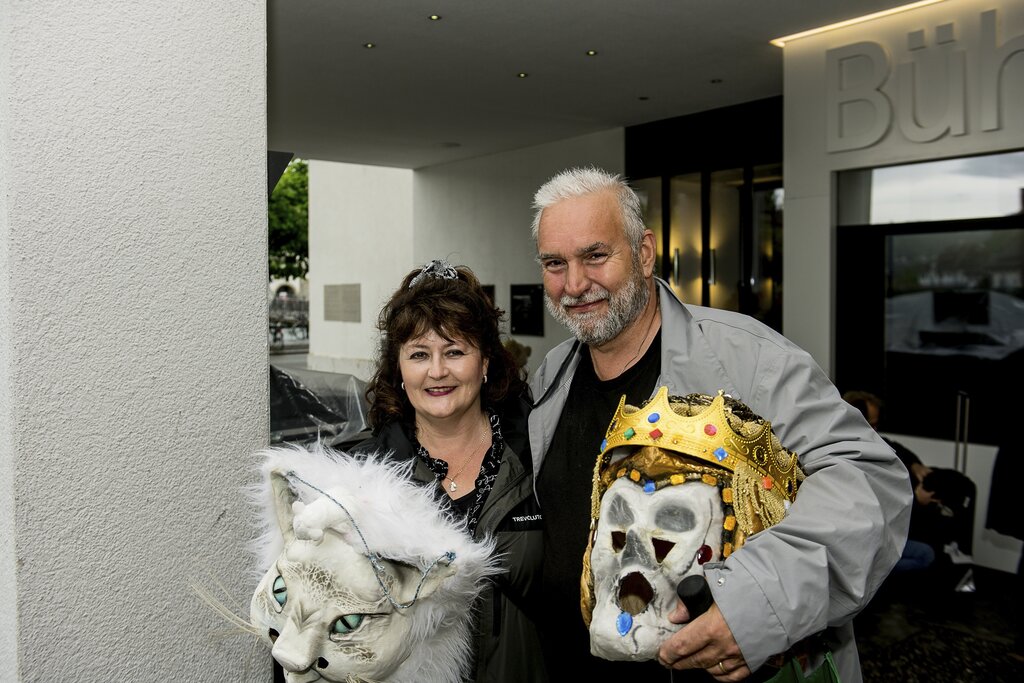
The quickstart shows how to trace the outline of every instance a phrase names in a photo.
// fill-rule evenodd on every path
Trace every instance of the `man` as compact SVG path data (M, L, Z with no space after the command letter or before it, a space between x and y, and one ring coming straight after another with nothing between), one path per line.
M702 668L719 681L738 681L762 666L767 659L819 635L833 654L843 683L862 680L850 620L869 600L899 557L906 537L910 499L906 472L893 453L841 397L809 355L777 333L745 315L681 304L665 282L653 276L656 248L653 235L643 224L638 197L620 178L596 169L573 169L557 175L536 192L533 230L550 312L576 337L551 350L532 380L537 405L529 420L537 493L546 521L545 567L546 651L550 671L566 666L577 676L601 681L624 675L636 680L653 680L631 665L592 659L578 604L581 560L588 533L592 471L600 443L620 397L638 406L663 384L677 395L723 391L771 421L784 446L797 452L807 477L787 517L779 524L755 535L725 562L703 565L714 599L713 606L664 642L659 655L660 664L677 669ZM682 605L671 618L679 624L689 620ZM822 662L823 649L816 649L812 665ZM663 668L656 680L668 680Z

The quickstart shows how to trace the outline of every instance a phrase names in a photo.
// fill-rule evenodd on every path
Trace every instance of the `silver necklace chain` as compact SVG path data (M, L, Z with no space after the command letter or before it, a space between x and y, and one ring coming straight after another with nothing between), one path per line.
M631 364L639 358L650 333L660 308L660 301L655 298L656 306L654 312L639 346L637 352L623 367L622 372L625 372L629 368ZM655 292L655 296L657 296L657 292Z
M486 441L491 432L490 425L490 420L488 419L486 428L476 445L476 449L470 450L464 460L462 465L454 475L449 475L444 478L450 482L449 487L449 492L457 492L458 486L455 480L459 477L466 468L478 450Z

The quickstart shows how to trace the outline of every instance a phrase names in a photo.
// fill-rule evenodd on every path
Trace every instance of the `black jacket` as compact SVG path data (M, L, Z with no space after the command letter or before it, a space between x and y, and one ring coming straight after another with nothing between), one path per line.
M535 604L539 594L543 551L542 517L533 492L530 452L526 429L526 411L518 407L498 413L505 445L497 479L483 506L474 537L493 534L505 571L485 588L477 608L474 682L479 683L541 683L548 680L533 617L537 615ZM409 436L400 424L392 422L377 430L372 437L354 448L352 452L388 454L399 461L415 458L414 446ZM434 476L425 463L417 461L414 472L415 478L425 484L436 485L440 494L444 495Z

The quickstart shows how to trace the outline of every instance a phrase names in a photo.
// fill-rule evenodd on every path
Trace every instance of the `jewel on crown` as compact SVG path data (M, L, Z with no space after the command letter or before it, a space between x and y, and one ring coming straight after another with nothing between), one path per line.
M711 465L733 472L750 468L762 478L764 489L773 491L790 502L794 501L800 476L796 455L774 442L770 422L763 421L751 428L748 435L734 430L726 413L726 399L720 390L708 407L691 415L680 414L669 400L668 388L663 385L654 396L639 408L626 405L623 395L601 446L601 461L609 463L612 450L622 446L636 447L651 446L704 461Z

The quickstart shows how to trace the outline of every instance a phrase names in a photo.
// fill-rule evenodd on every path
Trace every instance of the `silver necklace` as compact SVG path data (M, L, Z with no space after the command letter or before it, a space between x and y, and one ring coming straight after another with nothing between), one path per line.
M649 336L660 307L660 300L656 300L656 306L654 312L638 348L637 352L623 367L621 372L625 372L636 359L640 357L643 347ZM655 296L657 296L657 292L655 292Z
M490 432L490 422L488 419L487 427L482 434L481 438L477 444L475 449L469 451L462 465L454 475L450 475L444 478L449 479L449 492L457 492L458 486L455 480L459 477L466 468L468 464L473 458L475 453L485 442Z

